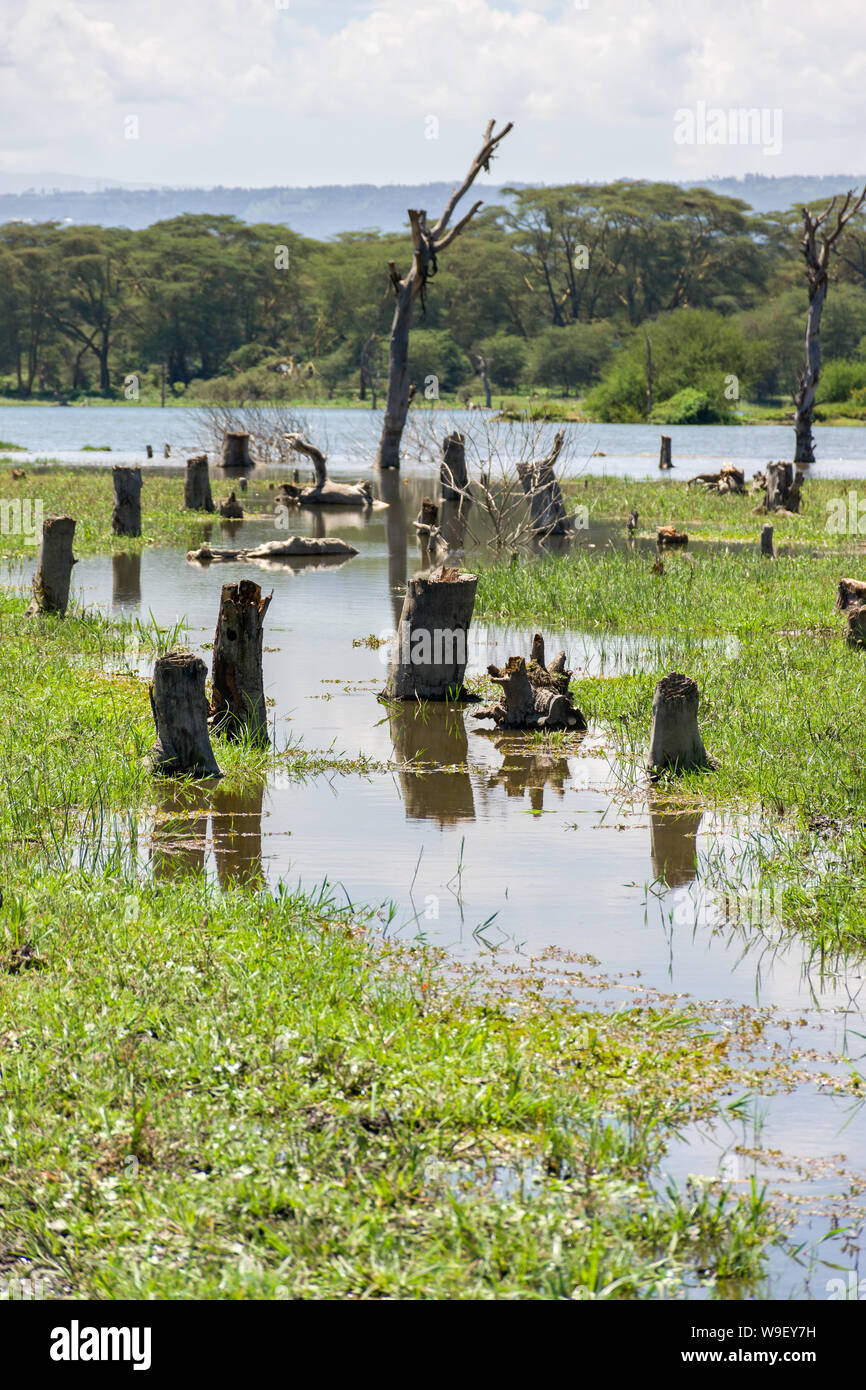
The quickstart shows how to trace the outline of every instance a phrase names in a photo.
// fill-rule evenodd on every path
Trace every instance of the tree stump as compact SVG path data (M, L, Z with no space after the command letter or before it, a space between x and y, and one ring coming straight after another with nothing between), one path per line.
M766 477L766 511L784 510L796 514L799 510L802 484L805 476L798 469L795 476L794 464L786 462L768 463Z
M237 431L227 431L223 438L220 465L225 468L248 467L253 467L253 461L250 455L250 437L247 432Z
M473 612L477 582L475 575L441 567L417 575L408 581L398 629L395 655L383 695L396 700L462 700L470 698L462 687L468 656L468 632Z
M238 501L233 490L227 498L219 503L218 511L220 516L224 518L235 519L242 519L244 514L242 505Z
M263 621L273 595L263 598L260 586L251 580L243 580L236 584L226 584L222 588L220 609L213 648L211 722L212 729L235 741L245 733L255 742L264 745L268 744L267 711L264 693L262 667Z
M372 487L369 481L360 481L354 484L339 483L329 479L327 471L327 456L319 449L298 433L283 435L291 449L308 457L312 463L316 478L315 486L301 489L297 495L297 501L302 505L345 505L359 507L370 507L373 503Z
M846 608L847 624L846 642L850 647L862 648L866 647L866 603L854 603Z
M465 496L468 486L468 475L465 454L465 436L457 430L443 439L443 457L440 470L440 479L442 491L442 501L458 502Z
M209 479L208 454L201 454L189 458L186 463L186 470L184 494L184 505L186 509L204 511L212 514L215 509Z
M153 447L149 443L146 447L146 456L149 460L153 458Z
M844 578L839 581L837 598L835 605L835 611L842 612L853 606L866 603L866 582L848 578Z
M116 535L137 537L141 535L141 500L142 478L140 468L114 466L113 471L114 502L112 516L112 531Z
M173 652L159 658L155 662L150 698L157 734L156 743L150 755L152 771L165 775L222 776L211 747L208 729L208 708L205 692L206 668L203 661L191 654Z
M679 771L706 768L709 764L698 726L699 691L695 681L680 673L671 673L659 681L656 687L652 707L652 723L649 755L651 768L657 772L669 768Z
M688 534L679 531L671 525L665 525L657 529L657 544L659 548L674 547L682 547L688 545Z
M561 683L550 678L544 668L540 668L533 679L530 675L524 657L510 657L504 668L489 665L488 672L492 680L502 688L502 700L496 704L477 711L475 717L481 719L493 719L497 727L503 729L540 729L582 731L586 729L586 721L581 711L575 707L568 694L561 691ZM564 668L565 657L563 652L561 661Z
M772 525L765 523L762 527L760 541L760 550L762 555L771 558L775 558L775 552L773 540L774 529Z
M671 437L662 435L660 441L659 469L663 471L673 469L671 445Z
M554 466L564 444L564 430L556 434L552 449L545 458L527 463L518 463L517 468L518 475L530 505L532 528L535 534L542 539L552 535L570 533L573 529L571 520L566 512L561 490L554 471Z
M72 548L76 521L70 516L49 516L44 520L42 540L36 574L33 581L32 598L26 612L27 617L44 612L54 612L61 616L65 614L68 602L72 568L76 562L72 553Z

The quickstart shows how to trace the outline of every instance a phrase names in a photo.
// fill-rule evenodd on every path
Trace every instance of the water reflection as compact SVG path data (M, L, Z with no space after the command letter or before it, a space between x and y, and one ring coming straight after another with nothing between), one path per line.
M410 703L389 711L389 722L395 759L401 762L415 761L424 769L416 772L401 767L397 774L408 819L432 819L440 825L475 820L475 807L471 777L465 767L468 754L468 742L462 710L437 703L421 708ZM459 771L430 770L431 766L450 767L463 764Z
M487 778L489 786L504 788L508 797L528 797L531 809L535 814L544 810L544 792L547 787L561 800L564 796L571 777L568 758L555 751L527 747L526 742L508 736L487 733L488 737L504 755L501 768Z
M175 881L189 874L202 874L206 871L209 821L217 876L223 889L235 884L257 888L265 882L262 859L261 826L265 784L258 782L239 790L230 790L214 778L196 784L160 778L155 783L157 802L151 842L150 863L156 881Z
M650 820L650 845L653 870L656 878L664 882L671 888L690 884L696 877L697 837L703 815L701 810L673 812L659 808L657 804L651 801L649 806Z
M262 859L262 813L265 785L261 782L237 791L228 791L221 785L214 791L211 817L214 853L218 878L223 889L233 883L259 889L264 883Z
M141 551L117 551L112 556L112 602L115 607L135 607L141 603Z
M385 530L388 555L388 580L394 628L398 628L400 619L407 576L408 555L407 517L399 470L380 470L378 477L378 490L381 500L387 503L387 511L385 515Z

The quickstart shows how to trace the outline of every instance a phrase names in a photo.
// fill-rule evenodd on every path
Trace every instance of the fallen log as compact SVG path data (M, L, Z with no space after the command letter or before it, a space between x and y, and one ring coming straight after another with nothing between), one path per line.
M263 622L273 595L263 598L260 586L251 580L242 580L238 583L223 585L213 651L210 721L212 730L234 740L247 736L258 745L268 745L267 712L264 693L262 668Z
M76 561L72 553L72 548L76 522L69 516L48 516L43 523L43 532L37 568L32 587L32 599L26 611L26 617L50 612L65 615L68 602L72 568Z
M716 491L722 494L734 493L740 494L745 492L745 476L744 471L730 464L726 464L716 473L702 473L688 480L687 486L698 484L703 485L707 491Z
M206 544L197 549L187 552L187 560L198 564L252 560L272 560L340 556L348 558L358 554L357 549L340 538L332 537L314 538L293 536L288 538L271 541L251 549L237 549L213 547Z
M680 673L672 673L657 682L653 699L649 759L651 769L656 772L669 768L679 771L708 767L709 763L698 726L699 691L695 681Z
M468 633L474 606L477 577L454 568L438 567L409 579L400 619L394 657L382 697L400 700L465 700L474 698L464 690L463 683L468 656Z
M322 505L342 505L362 508L373 506L372 484L366 480L351 484L333 482L328 477L325 454L298 433L284 435L291 449L310 458L316 475L316 483L311 487L300 489L295 499L301 506Z
M116 535L136 537L141 536L141 501L142 479L140 468L113 466L113 484L114 498L112 516L112 532Z
M460 502L466 494L468 486L468 475L465 454L465 436L456 430L451 434L447 435L443 441L443 456L440 471L440 479L443 502Z
M194 655L174 652L156 659L150 692L150 701L156 728L156 742L149 759L152 771L165 775L192 775L198 777L222 776L214 756L208 730L208 709L205 691L206 669L204 662Z
M866 603L866 582L848 578L844 578L839 580L835 611L842 612L855 605Z

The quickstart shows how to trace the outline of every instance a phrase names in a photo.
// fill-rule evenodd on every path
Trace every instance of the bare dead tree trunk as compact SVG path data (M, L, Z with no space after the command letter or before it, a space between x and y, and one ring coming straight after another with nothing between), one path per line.
M224 436L222 445L221 458L221 466L225 468L242 467L253 467L253 461L250 455L249 446L250 438L249 434L241 431L228 431Z
M262 659L264 618L273 595L263 599L260 586L252 581L243 580L236 584L227 584L222 587L221 602L213 649L211 721L213 730L235 740L245 731L259 744L268 744L267 712L263 686Z
M804 231L801 246L805 260L809 301L805 339L805 362L794 398L796 409L794 463L814 463L814 444L812 434L813 415L821 365L820 338L820 323L829 283L829 268L831 249L852 217L858 212L866 199L866 186L857 198L854 191L850 189L837 213L832 231L820 231L835 209L838 200L834 197L822 213L816 216L805 206L802 210Z
M442 501L450 501L459 502L465 496L468 485L468 475L465 454L465 436L457 430L446 436L443 442L443 456L440 472L440 477L442 492Z
M208 454L202 454L188 458L186 467L184 505L186 509L205 511L211 513L215 510L209 479Z
M482 354L477 354L476 359L479 369L485 394L485 404L487 409L491 409L491 389L489 379L487 358Z
M114 466L113 471L114 498L112 518L112 532L116 535L136 537L141 536L141 501L142 477L139 467L126 467Z
M206 670L204 662L194 655L174 652L156 659L150 695L151 706L156 726L156 743L150 755L152 771L166 775L221 776L210 742L207 719L208 711L205 692Z
M644 332L646 344L646 369L647 391L647 419L649 420L653 407L654 402L653 369L651 343L649 336Z
M72 548L76 521L70 516L49 516L44 520L42 540L36 574L33 581L32 598L26 612L27 616L34 616L40 613L53 612L61 616L65 614L68 602L72 568L76 562L72 553Z
M699 691L695 681L680 673L672 673L657 682L653 701L649 759L651 768L656 771L671 768L678 771L708 767L708 761L698 726Z
M544 458L526 463L518 463L517 470L525 495L529 501L533 531L541 540L552 535L568 534L573 528L565 507L560 487L554 471L554 466L563 446L565 432L561 430L556 434L551 452Z
M396 639L396 649L384 695L396 700L427 700L466 699L463 683L468 655L468 633L474 606L477 576L452 569L440 568L413 576L408 582Z
M660 450L659 461L658 468L664 472L673 468L671 452L671 437L662 435L660 443Z
M409 337L415 300L420 296L423 308L425 287L437 270L439 254L456 238L482 205L480 201L475 203L466 215L448 231L448 225L458 204L482 170L488 172L496 147L512 128L510 121L499 134L494 134L495 121L489 121L483 143L462 183L452 194L440 218L432 229L427 228L426 211L410 209L408 213L412 232L413 256L411 268L404 278L400 277L394 262L389 262L389 274L397 297L390 338L387 401L377 460L379 468L400 468L400 445L409 407L409 380L408 363Z

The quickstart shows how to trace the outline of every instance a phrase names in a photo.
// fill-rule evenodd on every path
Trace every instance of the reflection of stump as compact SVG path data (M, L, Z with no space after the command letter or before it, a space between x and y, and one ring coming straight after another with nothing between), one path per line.
M221 466L225 468L238 467L253 467L253 462L249 452L250 437L248 433L239 431L228 431L224 436L222 445L221 458Z
M260 586L249 579L222 586L221 603L213 650L211 722L214 730L236 740L245 731L257 743L268 744L267 715L262 674L263 621L272 597L262 598Z
M440 470L440 477L443 501L459 502L468 488L468 476L465 455L465 436L455 430L443 440L443 457Z
M157 881L177 880L187 875L201 874L205 872L209 794L208 789L167 778L161 785L151 842L150 858L153 875Z
M115 605L140 603L141 597L141 552L137 550L117 551L112 557L112 569L113 583L112 600Z
M650 843L653 871L657 879L666 883L670 889L691 883L696 877L696 838L703 816L703 811L692 811L668 813L650 804Z
M27 617L43 612L53 612L63 615L67 609L72 568L76 562L72 553L72 548L76 521L70 516L49 516L45 520L37 570L33 583L33 596L27 610Z
M126 467L114 466L113 471L114 503L112 517L112 530L115 535L137 537L141 535L141 500L142 478L140 469L136 467Z
M680 673L672 673L658 681L653 700L650 745L650 766L657 771L670 767L679 771L709 766L698 725L699 690L695 681Z
M659 469L663 471L669 470L673 468L672 460L671 441L671 437L662 435L660 441Z
M218 879L223 890L233 883L254 888L260 887L264 880L262 861L261 830L264 783L257 782L242 791L228 792L223 783L214 793L212 803L212 822L213 844Z
M760 550L762 555L771 558L775 558L775 552L773 540L774 527L765 523L762 527L760 541Z
M206 453L188 458L186 465L184 503L185 509L213 512L214 507L209 478L208 459Z
M392 699L405 700L423 699L438 700L465 698L463 683L468 654L468 632L474 606L477 576L440 567L409 579L398 629L395 655L384 694Z
M205 692L206 667L198 657L184 653L171 653L156 659L150 695L151 705L157 731L157 740L150 756L152 770L166 775L189 774L200 777L221 776L211 746L207 723L208 710Z
M428 769L466 764L468 756L468 741L461 710L430 708L426 710L408 703L388 715L395 759L400 763L397 775L404 802L407 819L431 819L442 825L476 819L472 783L468 771L441 771Z

